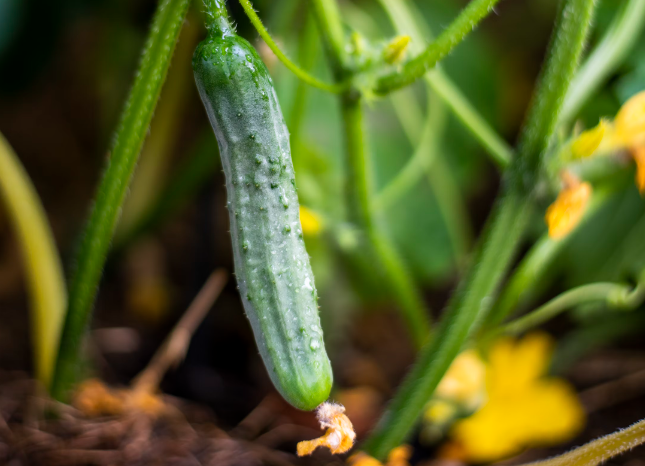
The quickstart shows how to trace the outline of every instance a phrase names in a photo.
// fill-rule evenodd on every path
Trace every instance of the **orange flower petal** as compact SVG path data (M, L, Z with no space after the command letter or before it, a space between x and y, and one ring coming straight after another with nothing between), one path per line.
M570 233L578 224L582 218L586 207L591 196L592 191L591 184L584 182L578 182L574 183L569 183L560 193L554 203L550 205L546 212L545 219L549 229L549 236L554 239L559 239L564 237Z
M363 452L359 452L352 455L347 459L347 464L350 466L383 466L383 464L379 461L374 458Z
M645 90L633 96L622 106L615 119L615 135L618 143L628 146L639 145L645 142Z
M401 445L391 450L388 456L388 460L385 466L409 466L409 460L412 455L413 451L411 445Z
M327 428L326 433L321 437L312 440L299 442L297 446L297 452L298 456L303 456L311 454L314 450L320 446L324 446L330 450L332 454L339 454L344 453L351 449L354 443L356 436L351 422L344 413L345 409L342 405L327 402L320 405L317 409L317 417L322 428Z
M645 195L645 145L641 145L633 148L632 153L635 161L637 170L636 175L636 182L639 190L642 195Z

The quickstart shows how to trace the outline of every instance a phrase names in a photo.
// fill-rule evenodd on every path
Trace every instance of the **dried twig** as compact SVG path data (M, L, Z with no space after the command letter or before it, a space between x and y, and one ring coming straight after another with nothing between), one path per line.
M169 368L178 364L184 357L193 334L221 292L228 279L227 271L219 269L213 272L180 320L155 354L146 368L137 376L132 385L134 391L154 391L158 386L162 378Z

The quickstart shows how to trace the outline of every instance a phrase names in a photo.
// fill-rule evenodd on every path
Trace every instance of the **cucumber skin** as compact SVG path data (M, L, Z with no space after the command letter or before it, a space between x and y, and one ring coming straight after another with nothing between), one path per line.
M289 136L268 70L253 47L240 36L229 34L212 34L199 44L193 57L193 69L198 89L217 139L225 175L236 276L245 311L251 324L258 348L273 384L288 402L301 410L312 410L329 397L333 378L331 367L323 342L313 274L302 236L294 172L290 154Z

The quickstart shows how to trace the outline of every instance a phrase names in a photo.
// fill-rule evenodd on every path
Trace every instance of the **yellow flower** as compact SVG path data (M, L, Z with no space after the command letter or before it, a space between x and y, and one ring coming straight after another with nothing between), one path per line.
M645 145L639 146L634 149L633 154L637 167L636 180L640 193L645 195Z
M645 90L631 97L621 108L616 117L614 122L615 128L615 135L616 145L621 145L631 147L642 145L645 143Z
M405 52L411 39L409 35L402 35L394 38L387 44L383 51L383 57L386 63L393 64L401 60L405 54Z
M613 122L602 120L596 127L584 132L573 141L570 146L571 157L577 159L589 157L596 154L622 150L628 150L632 155L636 163L637 169L636 181L640 192L645 195L645 164L643 160L643 152L645 148L645 91L642 91L629 99L620 109Z
M347 464L350 466L409 466L409 460L412 454L412 448L408 445L402 445L395 448L389 453L387 462L384 464L363 452L359 452L350 456L347 460Z
M645 194L645 90L630 98L621 108L616 117L614 122L615 130L614 145L618 148L625 147L629 149L636 163L637 170L636 181L638 187L641 194Z
M606 135L611 132L611 125L606 119L601 119L599 124L597 126L582 133L575 139L571 145L571 152L574 159L586 158L592 155L598 150Z
M582 218L592 192L591 184L581 181L576 177L566 172L563 174L564 182L564 188L559 194L555 201L550 205L546 212L545 218L549 231L549 236L554 239L559 239L564 237L570 233L578 224Z
M474 409L482 402L485 392L485 376L486 368L484 363L475 350L466 350L461 353L453 362L446 374L439 384L435 393L438 397L454 401L467 408Z
M300 206L300 218L302 230L304 235L313 236L317 235L322 229L322 221L319 215L313 211L303 206Z
M490 350L487 380L488 401L475 414L455 424L451 432L454 442L445 450L472 462L490 462L515 454L528 447L552 445L568 440L584 426L585 415L573 389L563 380L551 377L544 377L551 357L553 342L545 333L534 333L518 341L507 338L499 340Z
M351 449L354 443L356 436L351 422L344 413L345 409L342 405L326 402L317 407L316 415L322 429L327 428L326 433L321 437L311 440L299 442L297 445L297 452L298 456L303 456L312 454L315 449L320 446L324 446L330 450L332 454L337 454L344 453Z

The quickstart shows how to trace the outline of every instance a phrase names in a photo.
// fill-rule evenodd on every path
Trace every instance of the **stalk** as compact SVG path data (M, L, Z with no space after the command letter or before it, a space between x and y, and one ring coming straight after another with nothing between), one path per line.
M132 89L124 107L104 174L99 186L76 257L76 266L70 282L69 301L52 387L52 395L59 400L65 399L76 380L81 345L91 314L103 268L118 219L151 120L189 4L189 0L161 0L155 13Z
M568 125L571 119L575 117L584 103L591 97L616 69L634 46L645 26L645 3L641 0L629 0L624 2L601 41L595 48L581 67L574 80L566 97L560 120L561 125Z
M519 149L506 175L504 191L493 212L488 227L483 236L476 259L451 300L434 339L420 352L417 362L398 390L390 406L364 445L365 452L382 461L391 450L401 444L411 433L421 412L448 368L467 340L488 312L496 291L508 268L528 223L532 206L532 192L541 169L540 165L553 134L564 98L574 73L587 36L594 7L594 0L567 0L558 19L547 62L521 135Z
M418 290L414 285L414 281L391 241L374 218L372 211L372 172L364 134L362 100L357 96L345 95L341 101L345 133L348 173L347 195L350 218L363 229L376 256L385 274L386 285L390 287L392 293L401 311L415 342L419 346L426 342L430 332L430 315Z

